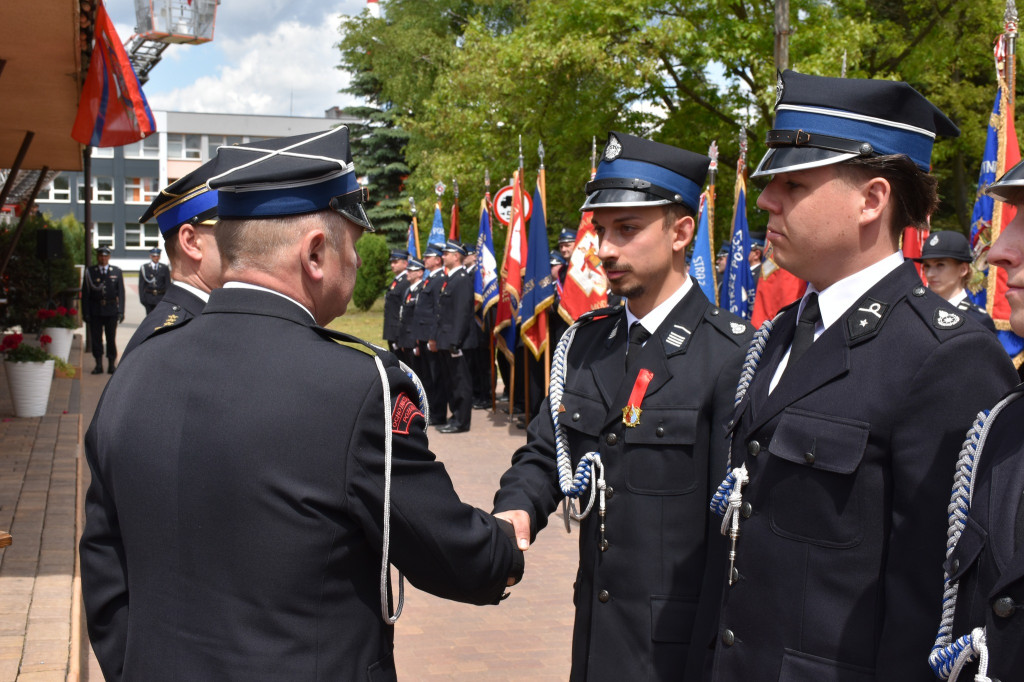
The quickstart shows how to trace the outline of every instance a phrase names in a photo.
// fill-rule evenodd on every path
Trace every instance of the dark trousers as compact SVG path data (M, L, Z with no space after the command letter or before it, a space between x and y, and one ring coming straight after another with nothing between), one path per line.
M420 341L420 356L426 370L420 376L427 394L431 416L431 421L436 424L442 424L446 422L448 405L447 386L444 376L444 370L439 352L432 352L427 349L427 342Z
M454 358L451 352L445 351L440 353L444 369L444 377L448 389L447 394L452 413L452 421L456 427L469 429L472 411L472 384L469 361L468 357L465 352Z
M158 303L143 303L144 308L147 315L152 312L155 308L157 304Z
M118 316L94 316L88 320L88 329L92 346L92 353L98 365L103 355L103 334L106 334L107 351L106 355L112 363L117 357L116 332L118 321Z

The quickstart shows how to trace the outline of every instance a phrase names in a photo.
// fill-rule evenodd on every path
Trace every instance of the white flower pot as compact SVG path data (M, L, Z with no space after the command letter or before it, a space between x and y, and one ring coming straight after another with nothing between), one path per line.
M40 334L51 336L52 343L44 348L48 352L66 362L69 360L74 330L72 329L60 327L42 327Z
M50 360L43 362L20 362L4 361L8 384L16 416L21 418L45 416L50 389L54 373L54 360Z

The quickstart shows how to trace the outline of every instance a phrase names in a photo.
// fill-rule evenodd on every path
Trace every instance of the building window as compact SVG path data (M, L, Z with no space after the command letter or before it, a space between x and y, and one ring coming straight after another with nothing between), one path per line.
M113 182L112 178L104 176L94 176L92 179L92 203L114 203L114 198ZM79 178L78 185L78 198L79 202L85 202L85 192L82 178Z
M114 158L114 147L92 147L91 154L91 158Z
M123 147L125 158L159 158L159 136L154 134L137 142Z
M92 237L93 247L97 248L101 246L106 246L112 249L115 247L114 231L114 227L113 223L103 222L95 222Z
M70 181L69 176L59 175L54 177L46 192L41 198L42 201L69 203L71 198Z
M167 134L168 159L201 160L201 135Z
M150 249L159 246L160 238L160 232L157 224L150 224L128 223L125 227L125 248L130 249Z
M150 203L158 196L158 178L145 177L143 178L126 178L125 183L125 203Z
M208 158L211 159L215 157L220 146L231 146L239 144L243 142L243 136L226 136L210 135L208 138Z

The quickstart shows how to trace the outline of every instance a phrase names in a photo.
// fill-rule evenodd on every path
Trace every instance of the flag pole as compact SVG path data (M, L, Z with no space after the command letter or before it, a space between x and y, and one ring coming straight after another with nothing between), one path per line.
M525 423L529 424L531 416L530 411L530 395L529 386L530 382L528 349L525 343L523 343L523 362L522 375L524 387L524 413ZM522 194L522 188L524 165L524 158L522 144L522 134L518 135L519 145L518 147L519 151L518 161L519 165L519 174L518 178L519 190ZM525 229L525 216L521 216L524 224L520 229ZM521 335L521 329L519 329L517 323L517 335ZM519 314L518 308L516 313L517 319ZM519 278L522 279L522 271ZM533 210L537 210L535 206ZM522 303L520 300L520 307Z
M538 174L538 182L540 186L541 205L546 225L546 173L544 163L545 151L541 140L538 144L538 151L540 162ZM544 393L547 394L550 389L550 364L551 363L550 337L545 345L544 360ZM550 335L550 327L549 306L542 313L545 317L548 334Z
M711 269L714 283L715 302L720 306L719 295L720 287L717 270L717 253L714 247L714 214L716 179L717 179L719 153L716 140L712 142L709 148L708 155L711 159L708 172L708 198L707 203L708 231L711 250L711 257L716 265Z
M421 253L418 230L417 214L417 210L414 197L410 195L409 199L410 209L412 217L412 233L415 240L414 244L416 249L416 255L417 260L421 259Z
M496 379L495 365L496 361L493 328L487 333L489 350L489 368L492 410L492 414L497 412ZM491 183L489 169L485 169L485 175L484 179L485 189L484 211L488 211L492 204L490 188ZM487 324L486 311L481 317L485 331L488 331ZM512 405L510 391L510 410ZM482 261L478 252L478 261ZM502 285L499 280L499 287Z

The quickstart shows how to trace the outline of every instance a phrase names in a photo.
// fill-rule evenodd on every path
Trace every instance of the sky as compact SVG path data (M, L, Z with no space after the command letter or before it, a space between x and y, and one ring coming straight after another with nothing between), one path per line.
M217 10L214 40L201 45L169 45L143 88L152 110L321 117L332 106L343 107L359 103L354 97L338 92L348 85L348 75L337 68L341 55L336 46L342 35L339 29L345 17L357 15L365 9L367 0L222 0ZM135 33L135 2L131 0L105 0L105 5L123 44Z

